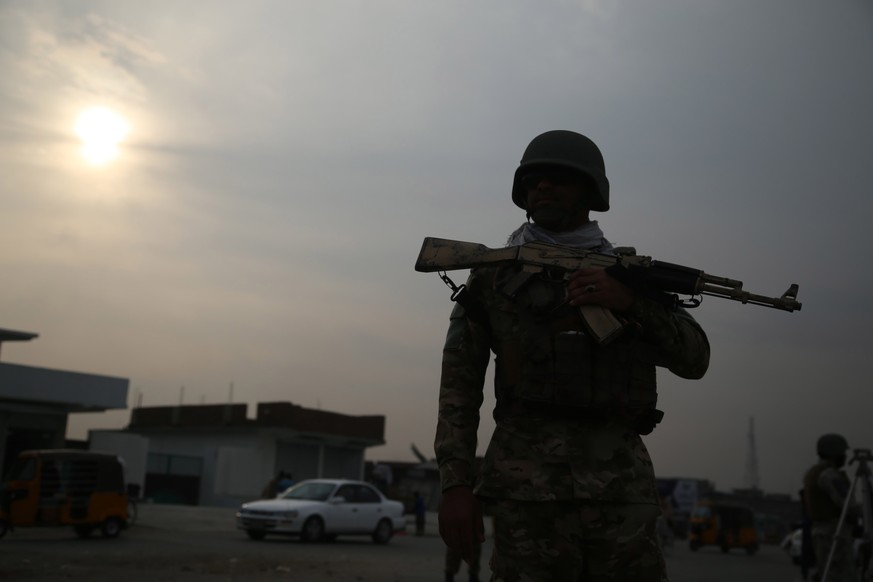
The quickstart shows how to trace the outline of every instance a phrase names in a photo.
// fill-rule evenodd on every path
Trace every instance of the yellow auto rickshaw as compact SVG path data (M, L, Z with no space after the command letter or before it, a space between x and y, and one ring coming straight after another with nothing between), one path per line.
M128 524L128 499L125 487L123 465L117 455L90 451L58 449L54 450L31 450L20 453L0 488L0 539L10 528L26 526L72 526L78 536L87 537L98 528L104 537L115 538Z
M750 556L758 551L759 544L754 513L751 508L743 504L726 501L703 500L695 504L689 519L689 547L693 552L706 545L718 546L724 552L728 552L733 548L743 548Z

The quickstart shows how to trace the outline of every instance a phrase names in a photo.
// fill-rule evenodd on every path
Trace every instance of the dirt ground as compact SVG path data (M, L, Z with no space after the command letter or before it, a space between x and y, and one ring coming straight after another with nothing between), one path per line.
M226 527L208 530L196 529L197 524L185 523L182 529L166 529L139 524L122 533L117 539L102 539L98 533L87 539L78 539L71 528L19 528L0 541L0 581L45 582L60 580L83 580L135 582L298 581L321 582L351 581L356 582L442 580L442 546L439 536L396 536L388 545L376 545L366 536L341 538L331 543L306 544L294 538L270 537L263 541L252 541L242 532Z
M436 518L429 516L426 536L400 535L385 545L374 544L367 536L341 537L334 542L307 544L293 538L269 537L262 541L254 541L235 528L232 509L161 507L142 507L138 523L115 539L104 539L97 535L85 540L77 538L71 528L19 528L0 539L0 581L43 582L75 580L133 582L258 582L265 581L338 582L439 582L444 579L444 546L436 531ZM779 547L765 546L754 557L741 552L724 553L708 547L692 553L684 542L678 541L666 554L670 582L797 582L801 573ZM491 549L489 540L482 553L485 557L480 579L487 580L491 574L486 565ZM466 581L465 570L456 579Z

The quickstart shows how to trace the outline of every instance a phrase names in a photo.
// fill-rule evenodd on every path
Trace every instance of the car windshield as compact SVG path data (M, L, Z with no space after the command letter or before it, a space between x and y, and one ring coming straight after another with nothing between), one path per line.
M281 495L281 499L292 499L305 500L326 501L329 497L337 485L330 483L304 482L290 488Z

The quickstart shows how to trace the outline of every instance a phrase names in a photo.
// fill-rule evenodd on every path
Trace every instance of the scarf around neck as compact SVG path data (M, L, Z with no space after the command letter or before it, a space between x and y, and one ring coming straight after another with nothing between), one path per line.
M510 235L505 246L516 246L535 241L540 241L572 247L592 250L607 253L612 251L614 247L605 237L597 221L591 221L572 231L564 232L553 232L530 222L525 222Z

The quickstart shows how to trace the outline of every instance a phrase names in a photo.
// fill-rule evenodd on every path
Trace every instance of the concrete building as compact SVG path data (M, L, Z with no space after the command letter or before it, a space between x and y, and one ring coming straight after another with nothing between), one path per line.
M385 416L353 416L306 408L287 402L258 403L255 418L247 418L247 404L150 407L132 409L129 426L123 430L90 430L87 447L117 453L125 460L126 481L143 497L163 502L223 506L232 506L260 496L266 482L280 471L289 472L296 481L310 478L325 477L363 479L365 448L384 444ZM66 448L67 415L79 412L97 412L127 408L129 379L15 364L0 362L0 466L4 475L20 451L31 449ZM4 342L34 340L39 334L0 328L0 349Z
M307 408L287 402L258 403L255 418L247 418L247 404L189 405L133 408L129 426L123 431L90 431L90 448L117 452L124 457L128 466L128 482L140 487L141 497L164 503L234 507L245 501L259 498L266 483L281 470L291 474L294 481L320 477L360 479L364 478L364 455L366 448L384 444L385 416L354 416Z
M100 412L108 410L126 408L129 379L7 363L0 363L0 469L4 475L19 452L29 449L64 448L68 415L83 412ZM0 328L0 349L4 342L34 340L39 334Z

